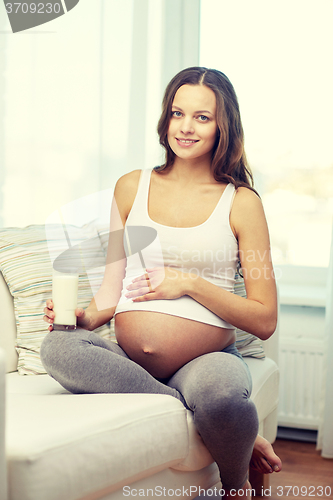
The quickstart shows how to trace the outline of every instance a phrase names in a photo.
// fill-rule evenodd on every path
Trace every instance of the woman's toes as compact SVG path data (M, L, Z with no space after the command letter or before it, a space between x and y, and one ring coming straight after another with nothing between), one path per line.
M282 463L279 457L276 455L272 446L266 439L261 436L257 436L254 446L251 462L255 464L255 469L263 473L278 472L282 469Z
M280 459L275 453L273 448L271 444L267 441L266 445L265 446L265 450L263 454L265 459L274 471L277 472L281 470L282 464L282 463Z

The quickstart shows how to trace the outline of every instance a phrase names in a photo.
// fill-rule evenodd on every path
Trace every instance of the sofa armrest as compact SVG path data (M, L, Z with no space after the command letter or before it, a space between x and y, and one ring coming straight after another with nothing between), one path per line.
M0 348L4 349L6 360L6 366L7 372L17 371L17 360L18 356L15 348L16 336L16 324L13 298L10 293L6 282L0 270L0 295L1 313L0 336Z
M3 350L4 349L0 349L0 500L7 500L7 477L6 466L5 443L5 381L6 377L5 354Z

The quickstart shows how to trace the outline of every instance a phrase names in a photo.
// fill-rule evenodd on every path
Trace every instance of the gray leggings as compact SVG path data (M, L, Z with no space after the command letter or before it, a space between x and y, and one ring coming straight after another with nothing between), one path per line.
M202 355L189 362L181 368L169 379L161 381L155 378L139 365L130 359L120 346L113 342L104 339L94 333L81 329L71 332L53 331L46 336L41 347L41 358L46 371L65 388L73 393L145 393L170 395L177 398L189 409L193 411L196 427L210 453L218 465L224 489L241 488L247 480L248 468L258 428L258 418L254 403L250 400L251 386L251 376L247 366L233 343L222 351Z

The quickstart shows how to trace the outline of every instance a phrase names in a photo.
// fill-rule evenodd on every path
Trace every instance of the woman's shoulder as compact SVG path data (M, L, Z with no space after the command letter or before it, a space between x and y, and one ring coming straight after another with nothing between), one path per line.
M260 220L264 215L264 211L262 202L259 196L252 189L245 187L239 187L236 192L230 216L230 220L235 226L240 224L244 224L248 225Z
M142 171L142 170L137 169L127 173L121 176L118 180L115 187L116 190L130 190L137 189Z
M142 170L135 170L125 174L119 178L115 186L114 194L117 204L118 208L122 214L126 218L131 209L137 192L140 178Z
M122 198L135 197L138 187L142 170L135 170L125 174L119 178L115 186L115 197L119 196Z
M254 190L249 187L243 186L236 188L235 194L235 198L234 203L240 206L240 208L245 207L250 208L248 207L262 206L262 204L261 200L259 196Z

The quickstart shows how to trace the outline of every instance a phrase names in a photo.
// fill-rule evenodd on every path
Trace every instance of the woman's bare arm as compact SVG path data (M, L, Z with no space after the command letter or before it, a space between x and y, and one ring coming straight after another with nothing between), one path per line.
M261 201L254 192L246 188L239 188L235 197L230 219L231 226L237 236L239 248L239 253L247 295L246 299L218 288L200 277L190 276L194 279L187 280L187 294L211 310L226 321L263 339L269 338L273 333L276 327L277 317L277 294L273 268L271 258L269 236L265 215Z
M126 259L123 243L124 227L135 198L141 171L136 170L121 177L116 184L111 208L109 240L105 271L101 287L95 295L85 312L91 316L89 330L92 330L108 322L114 315L122 290L122 282L125 275Z
M115 310L121 294L122 286L122 282L125 273L126 259L123 244L123 232L126 220L132 206L136 193L141 170L137 170L123 176L118 181L115 187L114 195L111 208L109 238L108 249L104 277L100 288L91 301L89 305L86 309L80 308L76 308L77 325L91 331L108 322L114 316ZM55 315L53 309L53 304L50 299L46 304L44 320L51 324L55 321ZM51 331L52 326L48 327Z

